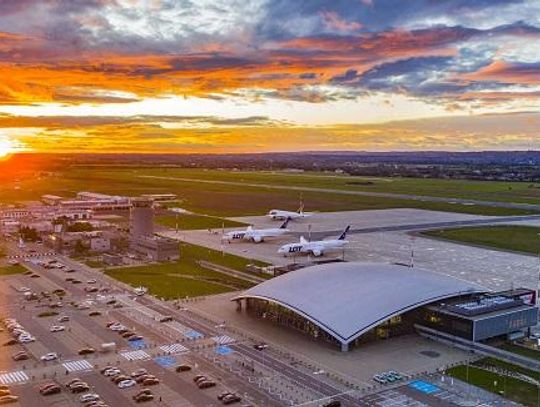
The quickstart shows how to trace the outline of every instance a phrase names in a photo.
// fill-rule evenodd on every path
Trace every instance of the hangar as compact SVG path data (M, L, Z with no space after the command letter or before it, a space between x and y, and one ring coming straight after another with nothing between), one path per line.
M241 312L244 307L248 314L299 330L313 337L339 345L342 351L347 351L351 346L370 339L385 338L414 331L413 325L432 316L426 312L427 306L452 301L471 301L475 298L490 295L485 288L478 285L421 269L391 264L344 262L312 266L277 277L262 283L233 298ZM518 330L518 326L514 323L512 329ZM516 300L522 307L524 301ZM452 324L460 324L453 320Z

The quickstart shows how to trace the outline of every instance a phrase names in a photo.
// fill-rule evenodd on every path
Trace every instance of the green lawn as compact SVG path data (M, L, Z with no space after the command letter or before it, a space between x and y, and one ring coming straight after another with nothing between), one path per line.
M508 399L522 404L526 406L537 406L538 400L538 387L529 383L515 378L509 377L505 378L499 374L490 372L476 367L470 364L468 371L468 381L467 378L467 367L462 365L449 369L446 374L470 383L476 386L492 392L502 394L499 392L505 390L504 397ZM539 373L531 371L509 364L488 358L476 363L492 365L526 374L530 377L540 379Z
M504 344L500 346L498 346L502 349L533 359L540 360L540 351L538 350L533 349L525 348L521 346L509 344Z
M9 265L7 266L0 267L0 275L10 275L19 274L24 272L28 270L24 266L20 265Z
M162 215L156 216L155 221L157 224L174 229L178 223L179 230L187 230L216 229L236 227L241 228L248 226L247 224L213 216L209 216L192 214L169 214L167 215Z
M248 289L252 284L243 280L200 267L195 261L200 260L205 260L242 271L244 271L247 264L252 263L259 265L265 265L260 262L253 262L244 258L228 254L223 255L219 252L199 246L187 244L181 244L181 259L177 262L156 264L132 267L126 267L107 270L106 274L110 276L135 287L140 285L148 287L151 294L168 299L191 297L216 294L234 290Z
M134 196L146 193L176 193L181 200L180 206L190 211L216 216L234 216L264 214L270 209L277 208L296 210L299 202L300 192L293 189L294 186L428 195L509 201L540 202L540 188L530 188L523 183L474 182L464 181L386 178L338 177L323 175L291 175L262 172L246 172L140 168L134 169L75 167L57 175L39 179L29 178L21 181L19 191L8 187L0 189L0 202L10 202L39 199L41 195L48 193L72 198L81 189L117 195L120 190L123 194ZM303 196L307 211L335 211L398 208L415 208L489 215L519 215L533 213L529 210L420 201L418 200L337 194L332 192L304 191ZM232 185L200 183L199 179L240 182L240 185ZM289 189L273 189L262 186L246 186L241 183L268 184L292 187ZM145 175L188 178L192 181L182 181L171 179L144 178Z
M509 250L537 254L540 247L540 227L505 225L499 226L471 227L446 229L422 232L423 235L460 242L491 247L498 249Z

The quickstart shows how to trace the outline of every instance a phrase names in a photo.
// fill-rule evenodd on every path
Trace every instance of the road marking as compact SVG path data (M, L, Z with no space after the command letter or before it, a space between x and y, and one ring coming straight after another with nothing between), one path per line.
M130 361L141 360L145 360L150 358L149 354L142 350L136 350L138 351L134 351L122 352L119 354L123 356L123 357Z
M177 354L184 353L189 351L189 349L183 345L179 343L174 343L172 344L159 346L161 350L167 353L173 354Z
M235 339L230 337L230 336L225 335L221 335L221 336L212 337L211 339L217 344L219 345L223 345L230 344L235 342Z
M29 380L29 378L27 374L23 371L17 371L15 372L7 373L0 375L0 383L5 385L7 384L24 382Z
M62 364L67 371L69 372L78 371L89 370L93 369L93 365L86 360L75 360L77 361L72 361L66 362Z

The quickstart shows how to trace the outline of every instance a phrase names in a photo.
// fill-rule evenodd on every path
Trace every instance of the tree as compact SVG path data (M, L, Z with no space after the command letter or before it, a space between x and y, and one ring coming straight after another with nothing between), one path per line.
M33 242L39 240L39 234L37 230L33 228L25 226L24 226L20 228L20 234L22 239L26 241L30 241Z

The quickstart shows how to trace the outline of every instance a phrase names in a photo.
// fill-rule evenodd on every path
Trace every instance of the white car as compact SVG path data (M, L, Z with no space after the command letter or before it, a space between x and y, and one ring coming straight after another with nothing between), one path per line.
M57 353L53 352L49 353L48 353L40 357L42 358L39 358L43 361L52 361L57 359L58 357Z
M100 396L98 394L94 393L89 393L81 396L79 399L81 403L86 403L100 400Z
M105 370L103 374L108 377L113 377L118 376L121 372L120 370L115 368L113 368Z
M87 281L87 284L96 284L97 281L95 279L91 279Z
M65 326L61 325L55 325L50 328L50 332L58 332L63 331L65 330Z
M136 385L136 383L135 381L131 379L126 379L128 380L124 380L118 383L118 388L122 389L131 387Z
M19 262L16 260L10 260L7 262L11 265L19 265Z
M117 325L113 325L109 328L114 331L118 331L126 329L127 328L123 325L119 324Z
M18 341L22 344L34 342L36 338L30 335L24 334L18 337Z
M86 304L80 304L76 307L80 310L86 310L90 309L90 306Z
M25 286L21 287L17 290L20 292L26 292L31 291L31 289Z

